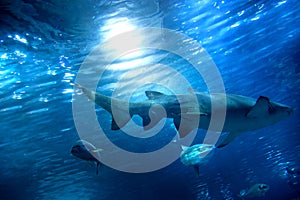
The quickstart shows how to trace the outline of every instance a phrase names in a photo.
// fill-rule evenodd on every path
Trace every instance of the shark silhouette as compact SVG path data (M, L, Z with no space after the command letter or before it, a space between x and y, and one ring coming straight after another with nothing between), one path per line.
M115 98L106 96L95 92L75 82L75 86L83 91L89 99L112 114L111 130L118 130L126 125L130 120L133 115L139 115L143 120L143 125L144 129L150 129L156 125L163 117L172 118L175 126L181 138L185 137L193 130L198 128L207 130L210 124L212 112L218 112L218 110L211 110L212 101L221 101L225 94L215 93L203 93L172 95L168 95L155 91L144 91L149 100L138 102L128 102ZM239 135L244 132L255 130L272 125L290 116L294 112L291 107L279 103L271 102L268 97L261 96L256 100L252 98L233 94L226 94L226 116L222 132L229 132L228 136L216 147L220 148L225 146L231 142ZM200 117L199 124L191 123L196 116ZM184 128L180 128L182 118L186 118ZM117 111L117 115L112 115L113 111ZM129 115L127 110L129 107Z

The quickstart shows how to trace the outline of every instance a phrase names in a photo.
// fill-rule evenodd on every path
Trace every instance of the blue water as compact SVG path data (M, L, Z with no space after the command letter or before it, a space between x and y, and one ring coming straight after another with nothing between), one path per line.
M227 1L193 0L184 1L176 0L144 0L140 1L128 0L121 1L95 0L59 1L17 0L13 1L5 0L0 3L0 128L0 173L0 199L171 199L238 199L239 191L257 183L269 184L270 188L265 197L256 199L300 199L300 177L287 174L286 167L300 167L300 122L299 106L300 96L300 2L296 0ZM162 27L178 31L196 40L210 54L222 75L226 92L257 98L261 95L268 96L271 100L289 105L295 109L294 115L279 123L263 129L243 134L226 147L216 151L209 163L200 169L200 177L196 176L192 168L185 166L178 160L166 167L157 171L143 174L134 174L122 172L106 167L102 168L99 175L95 175L95 167L72 156L70 152L71 146L79 137L73 121L72 106L73 83L82 62L93 48L114 35L140 27ZM117 132L113 139L126 148L132 148L143 152L146 143L159 146L171 141L165 135L176 134L168 121L167 129L145 143L133 140ZM205 90L202 82L194 79L194 72L178 61L171 64L189 78L194 89ZM104 94L112 91L117 78L114 74L120 75L120 70L111 70L103 82ZM103 109L97 108L98 120L105 126L110 127L110 117ZM202 143L201 130L193 143Z

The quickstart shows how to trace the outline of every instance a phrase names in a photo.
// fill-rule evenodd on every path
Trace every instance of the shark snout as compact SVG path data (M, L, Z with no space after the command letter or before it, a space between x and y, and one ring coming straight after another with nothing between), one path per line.
M71 150L71 154L75 155L80 153L81 151L80 147L78 146L73 146Z

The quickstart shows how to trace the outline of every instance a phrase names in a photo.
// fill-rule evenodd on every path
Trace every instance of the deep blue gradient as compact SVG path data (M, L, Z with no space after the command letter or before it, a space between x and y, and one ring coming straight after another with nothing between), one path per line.
M291 176L286 172L287 167L300 168L300 116L299 112L300 90L300 0L241 0L237 1L183 0L85 0L65 1L53 0L45 2L36 0L5 0L0 3L0 160L0 199L120 199L124 200L177 199L239 199L236 194L256 183L264 183L269 185L270 189L262 199L300 199L300 175ZM118 34L129 26L121 26L116 23L123 20L137 27L162 27L176 30L198 41L212 57L219 69L224 81L226 92L257 98L261 95L267 96L273 101L284 103L296 109L294 115L283 121L270 127L240 135L237 139L226 147L217 150L210 161L200 168L200 175L198 178L193 169L185 166L178 160L166 168L146 174L129 174L105 167L100 170L100 174L96 176L95 167L72 156L70 150L73 143L79 139L73 120L72 105L73 82L83 60L96 45L102 42L113 34ZM119 132L111 132L110 138L123 147L142 152L148 148L164 146L176 133L168 120L165 131L144 143L130 138ZM176 69L189 78L194 89L205 90L202 81L195 79L192 71L188 71L180 62L174 62ZM104 93L111 94L117 71L109 73L103 84ZM111 118L107 112L97 107L98 121L109 130ZM200 129L194 143L201 143L204 131Z

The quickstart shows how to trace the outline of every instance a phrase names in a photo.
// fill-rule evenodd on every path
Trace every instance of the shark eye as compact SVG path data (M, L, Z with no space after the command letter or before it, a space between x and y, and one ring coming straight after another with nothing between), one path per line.
M260 185L259 188L261 190L267 189L267 186L265 185Z

